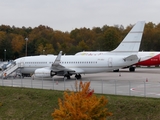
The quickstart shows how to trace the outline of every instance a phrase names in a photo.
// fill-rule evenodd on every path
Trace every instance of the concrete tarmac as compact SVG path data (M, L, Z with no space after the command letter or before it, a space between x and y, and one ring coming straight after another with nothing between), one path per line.
M95 93L106 94L123 95L130 96L151 97L160 98L160 68L136 68L136 72L129 72L128 69L121 69L120 72L106 72L102 73L90 74L82 75L82 79L80 79L84 82L90 81L91 83L91 89L94 89ZM0 79L0 86L7 86L20 87L35 88L42 89L61 90L65 90L67 89L76 91L76 82L79 82L81 80L76 80L73 75L70 80L66 79L65 79L61 76L54 76L54 78L35 78L34 81L31 77L21 78L16 78Z

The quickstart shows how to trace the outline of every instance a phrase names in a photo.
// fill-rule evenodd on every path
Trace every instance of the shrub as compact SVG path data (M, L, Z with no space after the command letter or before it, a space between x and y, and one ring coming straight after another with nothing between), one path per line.
M59 105L59 109L55 109L53 113L52 114L52 118L53 116L54 120L64 120L62 119L69 120L100 120L106 119L107 116L111 116L113 114L107 111L109 110L106 107L108 100L103 96L99 97L99 98L93 94L94 92L94 90L91 90L90 87L90 82L85 82L87 83L80 82L79 85L79 90L75 92L71 91L65 91L63 97L63 99L59 99L58 101Z

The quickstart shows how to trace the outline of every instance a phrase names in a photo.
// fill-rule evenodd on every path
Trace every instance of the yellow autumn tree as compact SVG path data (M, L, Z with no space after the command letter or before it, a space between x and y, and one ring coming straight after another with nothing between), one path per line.
M86 83L80 82L79 85L79 90L76 92L71 91L65 92L64 93L63 99L59 99L58 101L59 105L59 109L55 109L53 113L52 114L52 118L53 116L54 120L91 120L106 120L107 116L111 116L113 114L107 111L109 110L106 107L108 100L103 96L99 97L99 98L93 94L94 92L94 90L91 90L90 87L90 82L84 82Z
M18 35L12 34L12 38L13 37L11 44L12 42L12 48L14 52L16 52L20 53L20 52L24 46L25 45L25 41L22 35Z

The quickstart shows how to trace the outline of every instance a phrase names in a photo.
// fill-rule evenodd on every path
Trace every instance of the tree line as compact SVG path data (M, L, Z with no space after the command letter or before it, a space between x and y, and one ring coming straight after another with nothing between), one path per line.
M26 47L27 49L27 55L30 56L44 54L54 54L56 55L61 51L66 54L74 54L81 51L110 51L116 48L133 26L133 25L129 24L125 29L122 25L117 25L111 26L105 25L102 27L93 27L92 29L88 28L76 28L70 32L63 32L58 30L54 30L53 28L47 26L41 25L37 27L33 28L29 27L28 28L24 27L21 28L13 26L3 25L0 26L0 59L3 60L12 60L26 55ZM154 24L156 23L148 22L150 23L146 23L140 48L140 51L160 51L160 23L158 24Z

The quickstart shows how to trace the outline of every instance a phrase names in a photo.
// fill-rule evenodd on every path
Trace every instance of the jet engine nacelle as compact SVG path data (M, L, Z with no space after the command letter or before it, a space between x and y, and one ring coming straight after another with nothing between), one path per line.
M55 74L52 70L44 68L39 68L41 69L36 69L34 73L35 77L51 77L55 75Z

